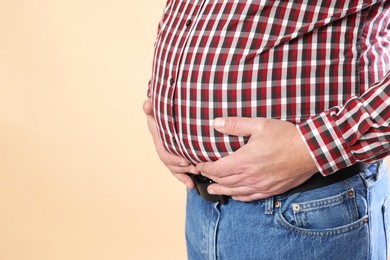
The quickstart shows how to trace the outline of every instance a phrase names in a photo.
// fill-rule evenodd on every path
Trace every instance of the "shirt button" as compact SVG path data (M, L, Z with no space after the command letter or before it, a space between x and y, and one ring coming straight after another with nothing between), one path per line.
M192 21L190 18L189 20L187 20L185 25L188 27L191 25Z
M171 86L172 86L175 82L174 78L170 78L169 82Z

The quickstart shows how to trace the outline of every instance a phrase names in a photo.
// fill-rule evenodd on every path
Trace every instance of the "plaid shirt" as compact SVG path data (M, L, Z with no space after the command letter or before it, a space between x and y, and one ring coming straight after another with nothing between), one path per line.
M213 119L217 117L264 117L290 121L296 125L321 173L327 175L359 161L374 162L382 159L390 153L390 52L390 1L338 0L295 0L291 1L241 0L169 0L159 25L155 48L152 75L147 94L151 98L162 143L168 151L186 158L191 163L216 160L233 152L245 144L248 138L224 135L213 130Z

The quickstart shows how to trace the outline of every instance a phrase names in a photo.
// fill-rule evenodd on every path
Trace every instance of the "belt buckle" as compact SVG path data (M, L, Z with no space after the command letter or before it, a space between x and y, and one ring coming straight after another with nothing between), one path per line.
M214 202L220 202L221 204L225 204L229 201L229 196L223 195L215 195L209 194L207 190L208 186L214 183L216 183L215 182L208 178L201 175L197 175L189 173L187 174L190 176L194 183L197 191L200 196L207 201Z

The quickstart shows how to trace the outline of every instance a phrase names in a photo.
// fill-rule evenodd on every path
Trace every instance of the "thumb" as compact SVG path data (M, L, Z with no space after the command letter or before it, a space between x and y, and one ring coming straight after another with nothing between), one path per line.
M233 117L229 117L225 118L218 118L214 119L214 128L218 131L222 133L231 135L240 136L251 136L258 127L261 119L257 118L253 118Z

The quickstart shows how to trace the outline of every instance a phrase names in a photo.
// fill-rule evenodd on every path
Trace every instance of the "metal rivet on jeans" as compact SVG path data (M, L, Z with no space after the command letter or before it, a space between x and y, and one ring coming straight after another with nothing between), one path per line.
M274 205L275 208L280 207L281 203L278 201L276 201Z
M299 211L300 209L300 205L299 204L295 204L292 206L294 211Z

